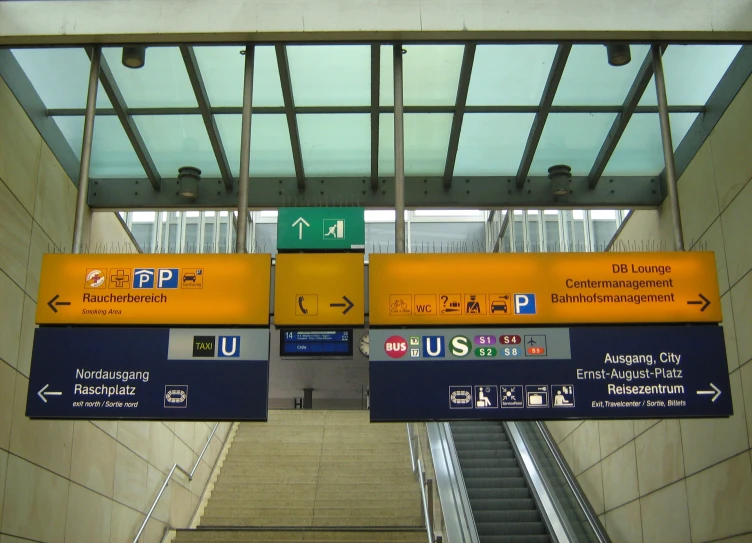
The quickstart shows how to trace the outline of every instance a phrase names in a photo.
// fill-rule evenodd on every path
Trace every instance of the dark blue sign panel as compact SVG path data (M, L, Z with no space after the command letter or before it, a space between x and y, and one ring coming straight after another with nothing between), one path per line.
M35 333L26 415L32 418L77 419L228 420L267 421L269 329L68 328L58 327L40 327Z
M311 330L301 331L281 330L280 335L280 356L285 357L299 357L312 356L316 357L327 356L353 356L353 347L352 330L325 331L321 330Z
M370 377L371 421L518 420L592 419L698 417L727 417L733 414L723 331L719 325L657 326L485 329L371 329Z

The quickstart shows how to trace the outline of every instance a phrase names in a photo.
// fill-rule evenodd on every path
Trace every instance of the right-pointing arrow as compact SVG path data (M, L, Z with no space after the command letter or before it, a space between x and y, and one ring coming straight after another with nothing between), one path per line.
M692 300L687 302L688 305L703 305L700 309L701 312L704 312L706 308L711 304L710 300L706 298L703 294L700 293L699 296L702 300Z
M715 402L717 398L721 395L721 390L716 387L713 383L710 383L710 387L711 386L713 390L698 390L697 393L699 395L714 395L710 401Z

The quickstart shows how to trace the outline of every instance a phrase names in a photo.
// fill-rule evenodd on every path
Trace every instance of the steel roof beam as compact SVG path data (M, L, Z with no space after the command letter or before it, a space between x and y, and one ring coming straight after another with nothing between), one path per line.
M103 55L100 67L100 82L112 105L115 113L118 117L125 132L142 166L147 177L153 188L157 192L161 190L161 177L149 153L132 116L127 109L125 101L112 73ZM87 48L85 53L91 58L91 49Z
M451 185L452 181L462 126L473 65L476 48L475 44L466 44L464 48L463 58L461 66L452 124L451 128L446 162L444 174L444 186L447 190Z
M294 108L295 114L369 114L373 112L371 106L299 106ZM202 111L197 107L154 107L150 108L129 108L128 113L132 116L165 115L199 115ZM469 106L465 105L464 113L509 113L536 114L539 110L539 106ZM624 110L622 105L614 106L551 106L549 113L606 113L619 114ZM453 114L456 106L404 106L405 113L433 114ZM46 110L47 116L85 116L85 108L52 108ZM685 105L669 106L669 113L704 113L707 106ZM242 107L211 107L212 115L242 115ZM253 114L286 114L285 107L266 106L253 108ZM641 114L658 112L657 106L637 106L633 113ZM100 116L116 115L115 109L109 108L98 108L96 114ZM379 114L393 114L394 110L392 106L379 106L377 110Z
M550 182L546 176L531 177L524 191L514 190L515 178L510 176L455 177L449 189L445 189L443 175L431 177L408 177L405 181L405 197L407 208L443 208L568 209L599 208L608 209L655 208L664 200L659 177L615 177L589 191L586 176L572 177L572 193L566 196L557 197L550 191ZM361 206L393 210L395 188L394 177L380 177L379 191L369 191L367 174L361 177L308 178L316 188L315 194L300 193L296 177L250 178L249 205L251 209L269 209L293 205L330 205L334 201L346 206ZM109 209L235 209L238 197L225 191L200 191L196 199L190 203L177 195L177 179L164 179L162 193L140 190L139 179L93 179L88 202L92 208ZM207 186L222 182L218 179L201 179Z
M607 136L588 175L588 185L590 189L595 187L602 175L621 138L645 91L653 76L654 71L650 52L648 52L627 94L620 111L614 120Z
M228 160L224 149L216 122L212 113L208 95L193 47L181 44L180 49L184 62L204 123L226 190L233 191L233 178Z
M371 190L376 191L378 188L379 145L379 130L380 114L379 110L380 94L380 45L371 45L371 101L370 112L371 134L371 178L370 176Z
M302 156L301 146L291 81L286 45L276 45L275 49L277 60L284 105L284 113L286 114L292 149L292 153L296 175L298 190L303 191L306 187Z
M560 44L557 49L541 98L538 109L530 130L521 162L516 177L516 188L520 189L524 186L548 116L551 111L553 101L571 49L571 44Z

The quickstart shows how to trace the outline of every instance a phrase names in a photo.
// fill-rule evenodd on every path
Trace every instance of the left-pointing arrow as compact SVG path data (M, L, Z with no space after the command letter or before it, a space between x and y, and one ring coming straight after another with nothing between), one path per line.
M71 305L71 302L69 302L57 301L59 297L60 296L56 294L47 304L53 311L53 312L57 313L58 311L56 307L54 306L67 306Z
M61 396L63 392L51 391L46 391L46 390L49 386L49 384L47 384L39 390L37 394L44 403L47 403L47 400L45 396Z

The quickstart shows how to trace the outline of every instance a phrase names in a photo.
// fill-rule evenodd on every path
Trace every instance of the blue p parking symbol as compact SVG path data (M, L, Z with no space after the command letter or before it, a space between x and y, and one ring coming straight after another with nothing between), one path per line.
M174 289L178 288L178 284L179 270L176 268L162 268L158 270L158 288L163 289Z
M536 314L536 303L535 294L514 294L514 306L515 314L524 315L532 315Z

